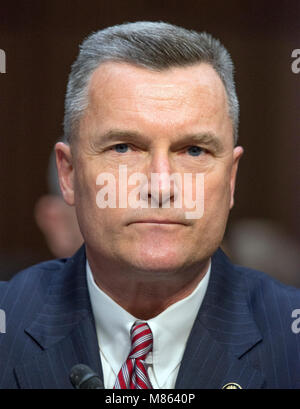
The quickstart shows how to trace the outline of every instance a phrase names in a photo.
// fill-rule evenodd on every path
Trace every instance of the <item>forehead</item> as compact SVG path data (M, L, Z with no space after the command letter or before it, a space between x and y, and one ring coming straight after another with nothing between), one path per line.
M89 86L89 95L92 100L97 100L102 97L118 95L122 91L138 97L146 96L160 99L165 99L175 97L180 98L185 97L187 93L198 94L196 93L205 90L216 97L225 95L225 89L219 76L213 68L207 62L185 67L174 67L160 71L152 70L132 65L127 63L111 62L107 62L100 65L92 74Z
M189 123L190 126L214 122L217 126L229 120L228 115L227 95L223 84L217 73L209 64L203 63L191 66L170 68L162 71L155 71L125 63L107 62L99 66L92 75L89 85L89 103L85 122L97 123L97 127L109 126L108 122L125 126L133 121L137 127L139 124L155 126L155 124L182 127Z

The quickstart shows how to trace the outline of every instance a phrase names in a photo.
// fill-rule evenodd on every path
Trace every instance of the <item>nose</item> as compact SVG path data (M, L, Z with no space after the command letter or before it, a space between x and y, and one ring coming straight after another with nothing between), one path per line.
M151 157L150 163L147 168L147 174L148 184L144 188L141 193L143 200L149 200L151 208L166 207L170 207L173 202L177 199L178 191L179 175L174 172L171 166L170 160L168 152L162 151L155 152Z

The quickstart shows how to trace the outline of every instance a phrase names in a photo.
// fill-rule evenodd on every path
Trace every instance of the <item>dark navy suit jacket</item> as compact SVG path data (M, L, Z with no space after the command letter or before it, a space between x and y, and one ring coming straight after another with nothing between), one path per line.
M220 249L212 256L212 265L211 276L207 291L188 340L176 383L176 388L221 388L228 383L237 383L243 388L300 388L300 333L296 334L292 329L292 310L300 308L300 293L298 289L285 286L262 273L233 265ZM72 366L78 363L87 364L103 378L95 326L86 282L85 251L84 245L72 258L45 262L29 268L19 273L9 281L0 283L0 308L6 312L6 333L0 333L0 388L73 388L68 377Z

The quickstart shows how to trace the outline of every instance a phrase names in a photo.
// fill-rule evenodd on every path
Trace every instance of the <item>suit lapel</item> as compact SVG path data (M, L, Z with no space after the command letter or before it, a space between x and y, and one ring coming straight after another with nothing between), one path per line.
M249 364L246 353L262 340L261 335L253 319L247 298L247 288L243 278L233 267L223 252L219 249L212 258L212 267L210 280L204 300L196 319L189 338L187 344L176 383L176 388L219 389L229 383L236 383L243 388L258 388L262 386L264 380L260 372Z
M261 341L261 336L250 312L246 286L241 275L234 269L222 251L218 250L212 259L212 267L211 276L207 291L188 340L175 387L179 389L190 388L200 389L204 388L221 388L228 383L237 383L243 388L258 388L262 386L264 379L258 370L254 369L246 358L248 351ZM46 301L37 317L25 331L36 343L40 349L31 358L23 361L14 369L20 388L50 389L55 388L72 388L69 378L71 367L79 362L89 366L103 378L96 332L86 281L85 256L84 246L72 258L67 261L63 269L53 274L53 278Z
M74 256L67 261L63 269L57 272L53 272L53 278L45 304L31 325L25 331L38 345L40 349L32 358L19 364L14 370L21 388L51 389L56 388L72 388L69 378L70 371L73 365L80 363L88 365L103 378L95 326L86 282L85 251L83 246Z

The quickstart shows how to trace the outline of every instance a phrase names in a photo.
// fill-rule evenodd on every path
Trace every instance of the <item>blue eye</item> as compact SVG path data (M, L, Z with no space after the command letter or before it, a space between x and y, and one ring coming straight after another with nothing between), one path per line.
M188 148L188 153L192 156L199 156L203 151L204 150L200 147L196 146L192 146Z
M124 143L119 143L121 144L117 144L112 148L114 149L118 152L120 153L124 153L127 152L128 148L128 145Z

